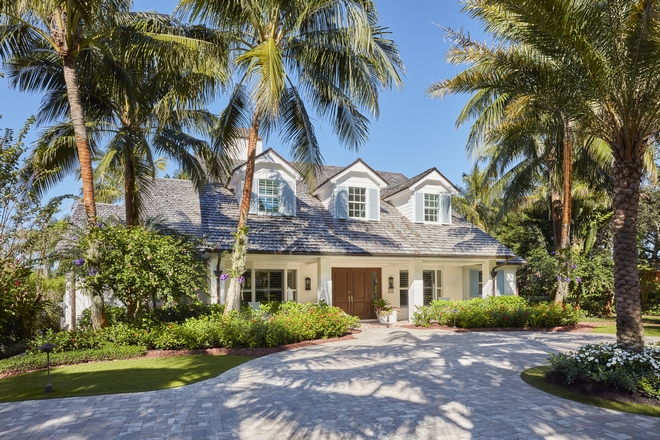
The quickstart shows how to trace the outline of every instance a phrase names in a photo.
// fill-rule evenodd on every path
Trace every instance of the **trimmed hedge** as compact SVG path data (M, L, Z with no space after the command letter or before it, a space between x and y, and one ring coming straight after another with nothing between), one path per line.
M88 349L51 353L50 358L50 366L69 365L95 361L102 361L128 359L146 355L146 348L138 346L120 346L113 344L105 344L101 348L93 349ZM11 373L16 374L47 368L47 357L46 353L40 352L34 352L24 356L18 356L8 359L0 360L0 375L9 374Z
M434 323L444 325L453 326L455 321L457 327L466 328L522 328L533 327L540 328L573 325L577 324L583 315L579 307L565 306L545 303L529 304L524 298L516 296L500 296L502 297L477 298L469 300L453 301L446 301L440 300L432 301L430 305L421 307L413 314L413 324L427 327Z

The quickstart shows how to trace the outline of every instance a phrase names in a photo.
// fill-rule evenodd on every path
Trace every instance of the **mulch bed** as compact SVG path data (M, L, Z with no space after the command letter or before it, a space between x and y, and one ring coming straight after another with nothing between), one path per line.
M626 403L642 404L660 407L660 400L650 398L643 396L638 393L633 393L624 389L619 389L612 385L592 381L589 379L579 379L569 384L566 383L562 375L550 372L546 374L546 381L551 384L560 386L568 390L573 391L586 396L595 397L617 402Z
M582 322L572 326L562 326L547 328L519 328L515 327L499 328L454 328L450 326L446 326L433 323L428 327L418 327L412 324L403 326L401 327L421 330L432 329L437 329L455 332L495 332L518 331L551 332L577 332L588 333L592 331L594 327L604 325L611 324L606 322Z
M192 350L149 350L143 358L155 358L177 356L184 356L201 354L220 355L235 355L257 357L261 357L275 353L299 348L322 344L342 341L356 339L354 334L360 333L360 330L354 330L341 337L306 341L275 347L243 348L216 348Z

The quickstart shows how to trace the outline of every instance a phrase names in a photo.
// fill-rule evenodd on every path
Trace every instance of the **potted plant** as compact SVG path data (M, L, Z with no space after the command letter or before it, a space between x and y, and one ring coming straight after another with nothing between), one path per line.
M389 315L389 322L397 322L398 320L398 315L400 311L401 310L397 307L393 307L389 308L389 310L390 314Z
M387 307L377 308L376 312L378 319L379 323L386 323L388 322L388 318L390 315L390 308Z

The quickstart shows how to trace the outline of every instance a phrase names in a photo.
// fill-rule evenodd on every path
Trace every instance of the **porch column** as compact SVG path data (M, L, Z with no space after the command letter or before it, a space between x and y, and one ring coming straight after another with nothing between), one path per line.
M218 303L221 304L225 304L226 302L226 288L228 288L229 284L223 280L219 280L219 294ZM224 274L227 269L226 266L225 268L227 258L220 260L220 269ZM230 261L229 264L231 264Z
M317 297L318 301L324 300L327 304L332 305L332 272L331 257L319 257L317 264L317 276L318 284Z
M209 263L208 271L209 269L210 287L209 285L210 301L212 305L219 302L218 280L218 276L215 271L218 270L219 255L215 254L211 254L209 259Z
M494 281L491 277L491 271L496 264L496 260L485 260L482 264L482 279L483 283L482 288L482 296L485 297L494 296L493 289Z
M412 317L412 315L417 309L419 307L423 306L423 259L413 259L410 265L410 273L412 280L409 291L409 316Z

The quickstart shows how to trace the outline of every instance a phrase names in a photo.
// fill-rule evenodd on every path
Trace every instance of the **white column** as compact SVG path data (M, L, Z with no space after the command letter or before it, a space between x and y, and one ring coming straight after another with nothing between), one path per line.
M496 260L486 260L482 262L482 278L483 282L482 289L482 296L485 297L493 296L493 288L495 280L491 279L491 271L496 264Z
M223 280L219 280L220 287L219 291L220 293L219 304L225 304L226 302L226 290L229 286L228 279L227 282ZM220 270L224 273L222 274L226 273L226 272L228 268L224 266L228 263L227 262L228 258L222 258L220 262Z
M332 305L332 272L331 257L319 257L317 263L317 276L318 284L317 297L318 301L324 300L327 304Z
M409 273L412 280L409 291L409 317L418 309L416 308L423 306L423 260L414 258L409 266Z
M218 302L218 278L215 273L217 266L219 255L213 253L208 260L208 266L210 282L209 285L209 296L211 304L214 304Z

